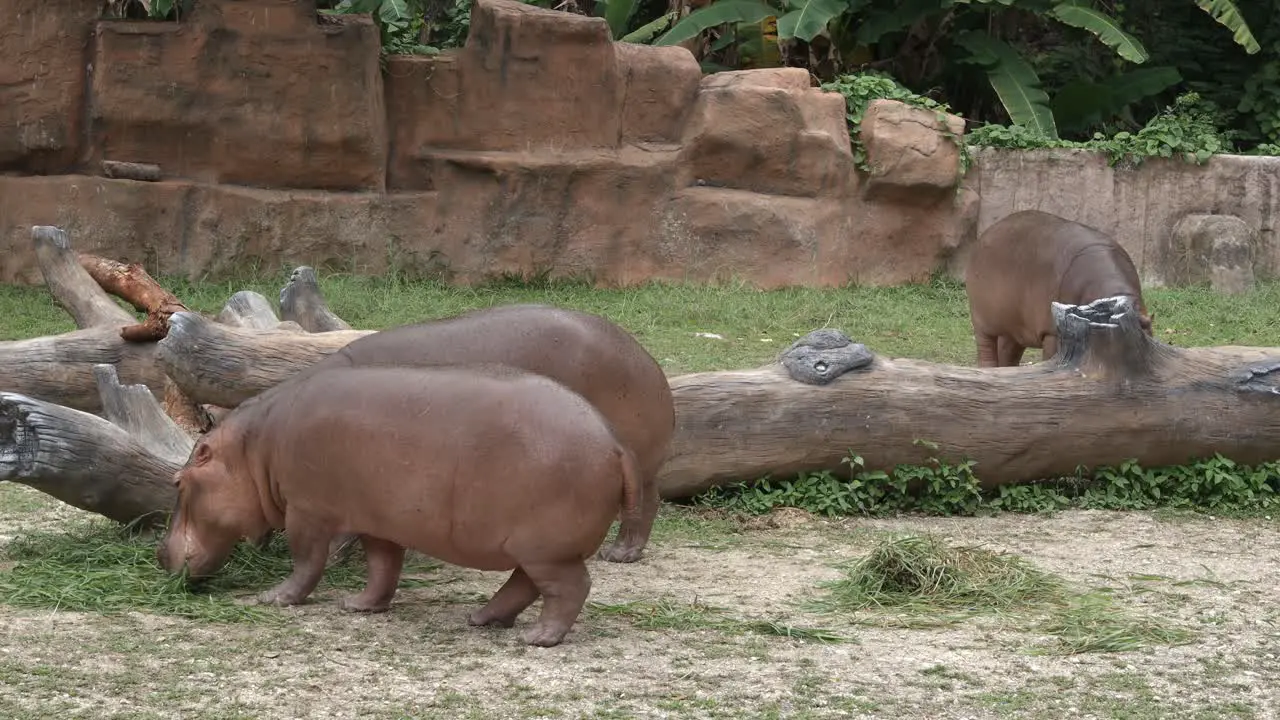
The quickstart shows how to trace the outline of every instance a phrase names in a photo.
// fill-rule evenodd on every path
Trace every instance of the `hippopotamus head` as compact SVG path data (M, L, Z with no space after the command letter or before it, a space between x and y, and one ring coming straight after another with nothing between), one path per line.
M222 567L241 538L258 539L264 537L270 528L244 458L239 433L227 425L218 425L197 442L186 464L174 474L174 481L178 494L167 531L157 550L158 561L166 571L176 574L185 570L189 579L207 577Z

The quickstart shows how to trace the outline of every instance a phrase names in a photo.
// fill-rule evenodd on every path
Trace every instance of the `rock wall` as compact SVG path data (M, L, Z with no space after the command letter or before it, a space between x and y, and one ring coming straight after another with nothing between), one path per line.
M767 287L801 284L896 283L925 280L957 246L975 208L949 192L863 192L918 181L920 163L954 164L954 143L932 158L913 155L914 136L888 130L877 149L887 169L868 184L854 168L842 97L813 89L804 70L784 69L703 75L687 50L613 43L604 20L542 10L510 0L476 0L466 47L435 57L392 57L380 68L377 29L368 18L319 16L310 0L199 0L191 16L178 23L98 20L94 0L18 0L19 21L0 28L0 128L0 167L0 282L40 281L29 247L29 226L54 223L70 230L79 248L146 264L154 272L218 277L242 268L306 263L376 273L391 265L469 283L508 273L590 277L603 284L739 278ZM102 161L146 163L160 167L159 182L106 178ZM930 113L920 113L913 128L941 127Z
M703 75L687 50L613 43L604 20L534 8L511 0L476 0L466 46L436 57L379 57L379 33L369 18L317 15L312 0L198 0L191 16L175 23L101 20L96 0L10 0L18 20L0 26L0 282L40 282L29 239L29 226L50 223L67 228L79 249L146 264L152 272L217 277L245 269L308 264L374 274L392 267L466 283L504 274L588 277L609 286L656 279L711 281L738 278L768 288L788 285L897 284L963 270L963 248L980 230L1015 209L1040 207L1111 231L1129 248L1148 283L1229 277L1234 284L1280 271L1280 251L1273 247L1276 159L1219 157L1203 167L1152 161L1133 171L1112 170L1097 156L1059 151L1037 153L983 152L962 182L957 164L963 121L883 100L867 108L861 133L871 172L855 168L841 96L813 88L803 69L770 69ZM159 182L107 178L104 160L158 165ZM1212 227L1234 227L1231 243L1214 241ZM1216 274L1201 266L1214 256L1226 264ZM1177 225L1189 213L1212 218Z

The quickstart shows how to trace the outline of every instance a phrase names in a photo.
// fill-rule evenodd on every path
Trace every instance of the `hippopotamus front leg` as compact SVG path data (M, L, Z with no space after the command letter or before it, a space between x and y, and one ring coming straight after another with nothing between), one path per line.
M389 609L390 602L395 595L402 570L405 553L405 547L392 542L365 534L359 537L365 551L367 568L367 583L365 589L359 594L344 598L338 603L341 609L352 612L383 612Z
M979 367L998 367L997 346L997 337L975 332L975 338L977 349L977 358Z
M998 339L998 365L1002 367L1015 367L1019 366L1025 351L1025 347L1019 344L1012 338L1008 336L1000 336Z
M1056 355L1057 349L1057 340L1056 335L1045 335L1042 339L1042 361L1048 361Z
M285 525L294 569L286 579L271 589L259 595L259 603L284 606L300 604L315 589L323 575L328 553L328 544L334 533L313 518L299 517L296 511L286 511Z

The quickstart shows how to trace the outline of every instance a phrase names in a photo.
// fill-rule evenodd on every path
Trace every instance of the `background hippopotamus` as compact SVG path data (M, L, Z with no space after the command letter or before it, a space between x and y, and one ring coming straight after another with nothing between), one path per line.
M599 553L604 560L630 563L642 557L660 502L656 477L665 460L675 426L674 404L668 381L659 364L626 330L598 315L545 305L517 304L472 311L454 317L400 326L362 337L297 374L291 381L336 367L385 366L426 367L484 362L502 364L552 378L586 398L609 420L619 440L633 452L638 462L642 488L641 514L635 519L621 521L616 540Z
M1042 348L1042 360L1048 360L1056 354L1057 340L1051 303L1086 304L1103 297L1126 296L1134 301L1142 327L1150 336L1153 318L1147 315L1136 268L1127 252L1112 238L1095 229L1045 212L1032 210L1014 213L994 223L982 234L968 257L965 280L980 367L1018 366L1027 347Z
M385 611L396 590L406 547L454 564L485 570L514 570L486 606L470 615L471 624L509 626L540 595L545 599L539 620L523 637L529 645L558 645L576 620L590 591L586 562L602 543L616 514L633 523L640 513L638 469L632 452L618 441L604 416L582 397L549 378L497 365L439 368L338 368L310 374L289 388L233 410L197 443L188 462L175 476L179 496L169 529L157 552L164 569L203 578L220 568L239 539L257 537L270 528L284 528L295 567L289 577L260 597L261 602L295 605L312 592L323 574L330 540L339 533L358 533L368 558L367 588L340 603L348 611Z

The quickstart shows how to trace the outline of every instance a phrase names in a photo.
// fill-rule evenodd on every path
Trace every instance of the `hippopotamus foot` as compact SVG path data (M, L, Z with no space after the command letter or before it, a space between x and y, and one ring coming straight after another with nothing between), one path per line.
M658 487L653 475L649 473L642 485L640 503L640 516L638 522L633 524L623 521L620 525L618 534L613 543L599 550L596 556L608 562L621 563L632 563L640 560L649 540L653 524L661 503Z
M286 514L286 528L294 569L287 578L276 586L258 596L260 604L270 604L282 606L296 605L302 603L318 584L323 575L331 533L320 530L310 520Z
M404 547L392 542L367 535L361 535L360 540L365 552L367 565L367 585L361 593L341 599L338 604L341 609L350 612L362 612L377 613L387 611L396 592L403 565L405 551Z
M518 615L531 605L540 594L537 587L521 567L517 567L512 574L484 607L470 614L468 624L475 626L495 626L509 628L513 626Z
M546 565L524 565L525 570L544 598L541 613L537 623L523 634L522 639L526 644L544 647L550 647L560 644L578 618L586 601L591 585L590 576L582 560Z

